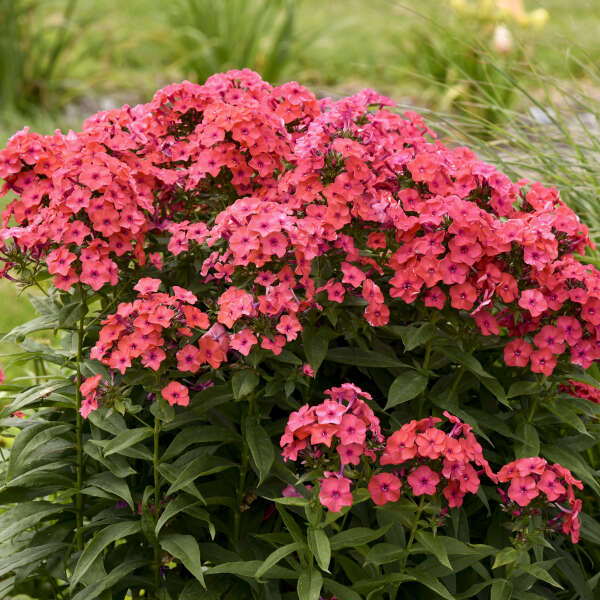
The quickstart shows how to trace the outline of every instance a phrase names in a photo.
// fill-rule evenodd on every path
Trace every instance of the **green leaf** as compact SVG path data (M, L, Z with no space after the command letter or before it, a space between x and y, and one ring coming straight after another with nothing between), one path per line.
M75 595L71 600L93 600L106 590L111 588L136 569L147 563L146 559L140 558L126 560L117 566L108 574L92 584L86 587Z
M324 587L330 592L334 595L340 600L362 600L360 596L350 588L335 581L327 578L325 578L324 583Z
M63 510L65 508L60 504L55 504L50 502L40 501L26 502L20 503L8 509L0 515L0 543L7 541L16 534L25 532L29 528L35 525L47 517Z
M106 547L119 540L135 534L141 532L141 523L138 521L125 521L110 525L96 533L92 539L85 547L78 561L70 581L71 590L75 587L97 559Z
M218 574L232 574L241 577L254 577L257 570L263 563L260 561L255 560L253 561L235 561L222 563L214 567L211 567L205 570L205 574L215 575ZM293 570L275 566L266 573L262 574L264 578L285 579L298 579L297 573Z
M290 554L298 551L304 548L305 546L296 542L293 542L275 550L264 560L254 574L255 579L259 579L281 560Z
M409 574L413 576L416 580L447 600L455 600L454 597L447 589L438 578L417 569L409 570Z
M120 433L114 438L107 443L103 451L105 457L119 452L136 444L153 435L153 430L142 426L141 428L129 429Z
M94 496L94 488L95 488L103 492L107 492L126 501L133 511L133 501L131 492L125 480L118 478L112 472L105 471L105 472L92 476L87 480L88 486L81 491Z
M516 436L517 440L515 444L515 450L516 458L522 458L538 456L540 451L540 440L536 429L531 423L523 422L518 425L516 432Z
M167 521L179 513L186 510L188 508L196 505L200 506L201 503L196 498L189 498L184 495L180 495L174 499L169 501L165 509L156 522L155 530L156 536L158 534Z
M246 396L254 390L258 384L260 380L256 373L248 369L244 369L236 372L232 378L232 384L233 396L236 401Z
M18 552L11 554L5 558L0 559L0 578L8 573L26 565L42 560L59 552L65 548L67 544L61 543L50 543L40 546L27 548Z
M367 592L374 589L380 589L385 586L395 585L400 584L406 581L414 581L417 579L414 575L406 573L399 573L391 573L387 575L376 577L370 577L367 579L363 579L353 582L353 590L357 592Z
M398 328L405 348L405 352L409 352L420 346L427 344L432 339L436 332L436 328L434 323L426 323L419 326L412 326L400 327Z
M323 584L323 578L320 572L315 569L310 569L302 572L299 577L297 586L298 600L319 600L321 591Z
M423 392L427 388L428 379L426 376L419 373L414 370L410 370L405 372L397 377L393 382L389 389L388 396L388 401L385 408L387 410L401 404L411 400Z
M341 348L335 348L328 351L326 358L331 361L337 363L361 367L390 368L408 366L395 358L377 352L348 347Z
M300 527L293 517L282 505L276 504L276 508L281 517L285 527L294 540L298 543L302 545L304 542L304 537L302 531Z
M507 398L511 398L520 396L529 395L535 394L540 392L540 386L538 382L534 381L519 381L512 384L511 385L507 394Z
M197 541L192 535L178 534L174 533L161 537L159 541L161 547L170 554L182 562L188 571L206 588L204 580L203 568L201 562L200 551Z
M61 308L58 314L58 324L61 329L67 329L74 326L81 318L87 314L88 310L87 306L78 300L65 305Z
M542 567L538 564L534 564L530 565L519 565L520 569L540 580L545 582L557 588L564 589L563 586L554 579L547 570Z
M302 338L305 354L308 362L316 373L327 355L331 331L329 328L323 327L319 328L307 325L305 325L302 331Z
M238 439L238 435L228 428L214 425L209 425L205 426L196 426L188 427L178 433L161 456L161 462L167 461L174 457L178 457L190 446L195 444L215 442L223 443L233 441Z
M368 552L365 558L365 562L378 566L383 565L400 560L406 553L405 548L396 544L386 543L379 543L372 547Z
M377 529L372 529L360 527L349 529L341 532L335 535L329 540L331 548L334 551L349 547L354 547L354 548L365 545L381 537L389 530L392 525L390 524Z
M513 563L519 559L520 553L514 548L510 547L506 547L501 550L496 556L493 564L491 569L495 569L505 565Z
M453 361L459 363L475 375L484 386L495 396L498 401L510 408L510 404L506 398L506 395L500 382L493 376L485 370L477 358L461 350L455 346L442 348L442 351Z
M324 571L329 571L329 565L331 557L331 549L328 537L323 529L313 529L309 529L307 534L309 547L319 566Z
M12 402L3 406L0 415L5 416L22 409L28 407L52 396L53 393L70 387L70 383L66 385L64 379L53 381L48 381L42 384L37 385L30 388L17 394Z
M172 495L177 491L184 488L189 484L193 482L200 477L206 476L220 472L234 466L233 463L221 458L208 455L201 455L189 462L178 475L167 492L167 495Z
M259 472L259 481L258 485L260 486L268 475L275 458L275 454L272 442L270 437L260 424L260 417L248 417L246 423L246 439L254 462Z
M496 579L492 585L491 590L490 600L509 600L512 595L512 586L510 582L504 579Z
M581 522L581 538L600 546L600 523L594 519L589 515L585 513L580 513L579 517Z
M7 481L9 481L19 474L22 469L27 463L28 457L33 454L36 450L45 448L49 442L60 437L72 429L68 424L53 422L41 422L33 425L22 430L16 437L12 446L6 477Z
M153 416L164 424L172 423L176 415L174 406L170 405L163 397L158 397L150 406L150 411Z
M449 560L447 551L443 541L431 533L422 530L417 532L416 535L417 540L431 553L438 559L441 564L449 569L453 569Z

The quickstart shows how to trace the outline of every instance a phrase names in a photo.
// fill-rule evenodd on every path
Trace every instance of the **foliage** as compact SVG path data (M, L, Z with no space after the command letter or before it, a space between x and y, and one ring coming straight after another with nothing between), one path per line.
M2 462L0 584L3 595L25 593L38 598L298 598L302 600L372 598L595 598L600 556L598 356L600 273L575 258L589 243L586 229L554 191L538 184L514 183L465 148L450 150L435 139L416 113L397 114L391 101L369 90L338 101L320 100L294 82L273 88L248 70L212 76L203 87L185 82L159 90L150 104L100 113L87 120L81 132L43 137L23 130L0 153L0 176L17 196L3 213L4 272L23 285L37 285L45 294L33 300L39 317L9 333L24 359L40 363L35 378L4 383L3 428L14 439ZM39 331L55 332L54 342L35 338Z
M523 75L522 63L533 55L537 30L543 26L549 15L542 8L527 14L520 2L498 2L483 0L454 0L448 3L448 10L433 18L422 16L418 23L416 35L398 39L403 52L411 56L409 72L426 86L435 86L439 99L436 103L441 110L455 109L477 115L483 120L493 123L503 120L505 113L514 103L516 98L515 87L508 82Z
M0 0L0 104L4 110L29 112L35 107L56 109L64 105L73 94L73 81L69 82L66 74L76 57L71 53L78 40L78 30L83 24L75 20L77 0L69 0L63 3L13 0Z
M251 68L259 71L266 80L280 81L283 72L297 63L300 52L305 50L315 36L300 34L297 25L296 0L260 0L253 2L242 0L177 0L171 11L171 24L179 33L174 39L173 50L177 61L185 74L197 81L205 81L212 73L233 68Z

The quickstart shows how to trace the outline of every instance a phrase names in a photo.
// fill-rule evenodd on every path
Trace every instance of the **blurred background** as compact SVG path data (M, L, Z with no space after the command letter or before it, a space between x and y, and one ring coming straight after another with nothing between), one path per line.
M232 68L251 67L272 83L295 79L320 95L341 96L368 86L388 95L402 106L420 110L447 144L466 144L514 177L526 176L560 188L563 196L589 226L595 240L600 234L600 0L276 0L0 0L0 143L25 126L42 133L80 128L83 120L96 111L148 101L158 87L184 78L201 83L212 73ZM9 282L0 281L0 333L29 318L31 305ZM593 254L586 260L598 262Z

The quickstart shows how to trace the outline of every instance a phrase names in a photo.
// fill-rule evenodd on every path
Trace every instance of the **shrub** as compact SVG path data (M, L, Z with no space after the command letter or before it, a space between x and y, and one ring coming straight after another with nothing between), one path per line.
M593 399L598 377L599 272L575 259L589 243L586 229L553 189L522 181L514 183L465 148L446 149L415 113L397 114L389 100L369 90L338 101L320 100L293 81L274 88L247 70L211 76L203 87L186 82L161 89L149 104L100 113L87 120L81 132L42 137L24 129L0 153L0 176L17 196L2 215L4 275L44 291L35 302L41 316L8 334L41 369L33 380L8 382L1 419L14 441L3 465L0 590L46 598L146 597L157 598L432 598L546 598L565 593L591 599L598 584L598 405ZM30 334L43 330L56 331L54 346L35 341Z

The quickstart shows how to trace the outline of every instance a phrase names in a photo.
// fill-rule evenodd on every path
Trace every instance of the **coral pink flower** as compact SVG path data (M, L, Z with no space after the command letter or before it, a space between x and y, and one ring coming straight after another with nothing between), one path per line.
M141 278L133 288L136 291L143 295L151 294L158 291L161 283L161 279L152 278L146 277L148 278Z
M48 254L46 261L48 268L48 272L52 274L58 274L63 276L67 276L71 268L71 264L78 258L75 254L69 251L66 247L63 246L54 250Z
M566 489L559 481L556 474L550 470L545 470L538 483L538 487L547 497L550 502L555 501L561 496L566 493Z
M539 495L539 491L535 479L530 476L525 477L516 477L512 479L508 492L508 496L514 501L521 506L527 506L533 499Z
M295 315L285 315L281 317L281 318L277 326L276 325L276 330L286 336L287 341L292 341L297 338L298 332L302 329L301 325L299 321Z
M351 414L345 414L342 418L338 434L342 444L363 444L366 436L366 425L362 420Z
M339 512L343 507L352 505L353 499L350 489L351 481L344 477L330 477L320 480L321 488L319 494L319 499L322 505L332 512Z
M245 356L249 354L253 346L258 343L258 339L250 329L243 329L243 330L233 335L230 342L231 348L238 351Z
M176 381L172 381L161 390L161 394L166 401L171 405L187 406L189 403L189 392L187 387Z
M388 473L382 473L373 476L370 480L368 486L369 492L374 503L379 506L383 505L389 502L396 502L400 496L400 489L402 485L401 480L395 475Z
M545 325L534 338L533 340L538 349L542 349L546 348L554 354L561 354L565 351L564 334L560 328L548 325Z
M412 489L414 495L416 496L425 494L426 495L432 495L436 492L436 487L440 480L440 475L427 466L423 465L418 467L408 475L407 480Z
M543 294L539 290L533 289L523 291L518 303L520 307L529 311L534 318L544 313L548 308L548 304Z
M578 517L582 507L582 501L578 499L574 501L571 511L567 514L563 523L562 532L568 535L570 534L572 542L576 544L579 540L580 534L580 522Z
M442 492L448 502L448 506L452 508L456 507L460 507L463 503L465 493L461 491L461 489L459 481L451 480Z
M319 424L334 424L339 425L342 421L342 417L347 411L347 407L340 403L330 400L326 400L315 409Z
M142 365L145 367L150 368L156 371L160 368L160 366L166 357L166 353L160 348L152 348L142 353Z
M338 430L338 426L329 424L325 424L323 425L319 424L313 426L311 430L311 438L310 442L314 445L323 444L327 446L327 447L331 447L334 435L339 435Z
M504 361L509 366L514 366L523 367L528 364L530 355L533 351L531 344L521 339L517 339L510 342L505 346L504 353Z
M362 444L350 444L346 445L342 444L338 444L336 450L340 456L340 460L343 465L350 464L359 465L362 454L363 448Z
M85 381L81 384L80 389L82 395L87 396L94 392L97 388L102 378L101 374L98 374L91 377L85 379Z
M548 347L543 349L534 351L531 355L531 370L535 373L542 373L547 376L551 375L556 365L557 359Z
M303 365L302 369L302 373L307 376L313 378L315 377L315 372L313 368L307 363Z
M446 434L440 430L435 428L431 428L426 431L417 435L416 438L416 443L418 448L418 452L421 456L433 459L437 459L444 451L446 443Z

